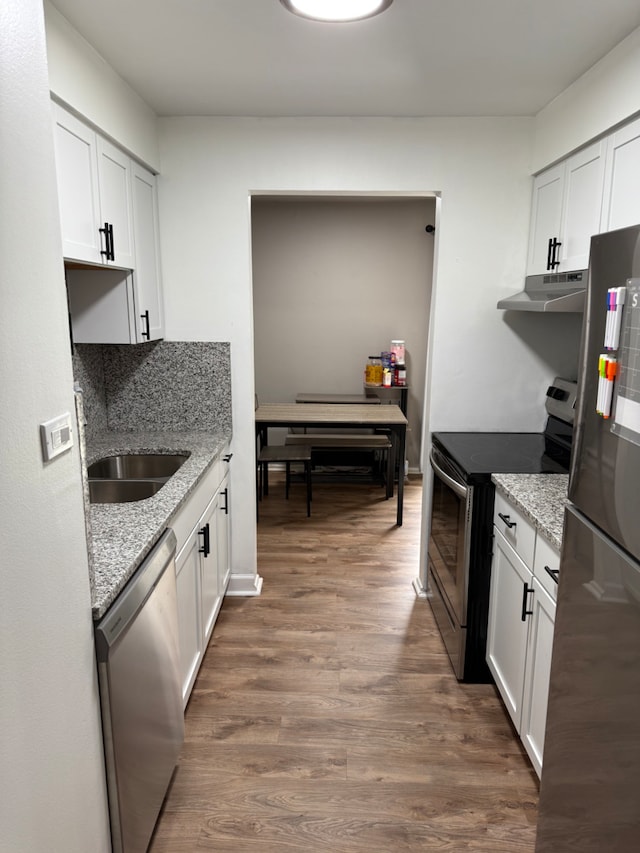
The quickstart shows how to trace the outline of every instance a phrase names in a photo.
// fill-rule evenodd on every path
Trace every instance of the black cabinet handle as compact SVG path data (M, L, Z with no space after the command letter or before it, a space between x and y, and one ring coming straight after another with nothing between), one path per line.
M513 528L517 526L517 522L512 522L510 521L510 517L509 515L505 515L501 513L498 513L499 518L505 523L508 528Z
M220 493L225 496L224 497L224 504L221 508L227 516L229 512L228 499L228 488L226 488Z
M105 221L104 227L99 229L99 233L104 234L104 238L105 249L99 253L104 256L106 260L114 261L115 257L113 233L113 225Z
M529 593L533 593L534 591L532 587L530 588L527 583L524 583L523 596L522 603L521 616L521 620L525 623L527 615L533 615L533 610L527 610L527 598Z
M203 536L203 542L202 547L199 548L199 552L203 554L206 558L210 553L210 527L208 521L204 527L199 530L199 535Z
M229 453L223 457L223 461L229 463L233 455L233 453Z
M562 246L562 242L558 241L556 237L549 238L548 243L547 261L546 270L551 271L560 265L560 261L556 259L557 250Z
M144 323L145 327L141 332L141 337L146 338L146 340L150 340L150 327L149 310L147 310L142 314L140 316Z
M553 580L557 585L558 583L559 569L552 569L545 564L544 569L547 573Z

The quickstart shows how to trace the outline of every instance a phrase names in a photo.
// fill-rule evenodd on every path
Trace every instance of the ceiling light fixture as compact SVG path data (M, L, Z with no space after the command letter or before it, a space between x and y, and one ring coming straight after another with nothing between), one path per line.
M280 0L283 6L291 12L300 16L314 20L326 22L345 22L356 21L375 16L389 7L394 0Z

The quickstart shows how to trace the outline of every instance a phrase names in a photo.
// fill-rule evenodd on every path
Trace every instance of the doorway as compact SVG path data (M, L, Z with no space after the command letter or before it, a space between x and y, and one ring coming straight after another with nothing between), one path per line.
M420 472L430 303L433 277L434 237L426 228L435 224L435 197L343 196L295 196L267 195L251 197L255 387L259 399L264 402L293 401L298 392L363 394L363 373L367 358L389 348L392 339L405 339L407 355L408 411L407 457L410 471Z

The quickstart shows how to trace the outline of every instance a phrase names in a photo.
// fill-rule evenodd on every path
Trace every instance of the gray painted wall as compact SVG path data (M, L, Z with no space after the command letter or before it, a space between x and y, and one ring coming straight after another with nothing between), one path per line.
M409 393L408 412L409 419L408 456L411 469L419 469L424 400L427 339L432 278L434 238L425 232L425 226L435 222L435 199L349 198L252 198L252 243L255 357L255 389L261 402L293 401L297 392L363 393L363 372L368 356L389 349L392 338L406 340Z

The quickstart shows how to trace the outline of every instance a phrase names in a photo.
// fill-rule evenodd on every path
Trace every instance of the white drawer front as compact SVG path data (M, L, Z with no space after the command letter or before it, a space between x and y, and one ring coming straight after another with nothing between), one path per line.
M494 523L496 528L501 533L527 566L533 566L536 532L532 523L501 494L496 490L495 500Z
M557 597L557 581L553 579L559 577L556 573L559 568L560 562L560 553L539 534L538 535L536 541L534 563L533 562L534 574L541 585L551 597L555 601Z
M222 467L218 459L217 459L205 473L185 502L171 519L170 524L177 538L177 559L179 559L181 551L193 529L198 522L219 485L221 479Z

